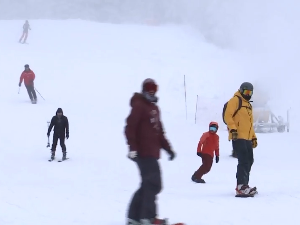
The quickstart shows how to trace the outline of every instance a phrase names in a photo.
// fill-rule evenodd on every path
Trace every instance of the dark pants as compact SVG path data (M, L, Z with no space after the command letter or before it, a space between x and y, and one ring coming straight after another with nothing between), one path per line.
M58 138L60 141L60 145L62 149L62 152L66 152L65 137L64 133L63 135L59 135L55 134L53 136L53 141L51 150L54 152L56 151L56 147L58 142Z
M243 139L240 139L233 141L233 147L237 155L238 161L236 177L237 181L237 185L242 184L248 185L251 168L253 164L254 160L253 154L252 141Z
M158 160L153 158L141 158L137 160L137 164L140 172L141 178L141 185L139 189L134 193L132 200L129 207L128 218L138 221L141 219L151 219L156 217L156 205L155 201L156 199L156 195L160 192L162 188L160 166L159 168Z
M193 178L197 179L201 179L203 175L208 173L211 169L213 162L213 157L211 155L207 154L202 154L202 164L196 172L194 173Z
M37 98L36 93L34 87L34 86L29 85L25 85L26 88L29 96L31 100L36 100Z

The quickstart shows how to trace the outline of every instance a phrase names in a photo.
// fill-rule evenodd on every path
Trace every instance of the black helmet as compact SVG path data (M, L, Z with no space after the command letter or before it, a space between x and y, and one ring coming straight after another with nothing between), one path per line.
M252 84L249 82L245 82L241 84L240 89L239 87L240 92L243 92L243 90L248 90L253 91L253 89L254 89Z
M245 82L243 83L242 83L239 89L239 91L244 99L248 100L248 102L251 98L253 93L253 89L254 89L252 84L249 82ZM248 92L250 93L247 93Z
M29 65L27 64L23 67L28 68L29 68Z

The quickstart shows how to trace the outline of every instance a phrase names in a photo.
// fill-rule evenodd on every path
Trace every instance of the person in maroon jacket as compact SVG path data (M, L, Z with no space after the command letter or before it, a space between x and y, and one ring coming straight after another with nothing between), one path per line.
M25 88L26 86L27 91L32 103L36 103L37 102L37 98L35 90L34 85L35 74L34 73L30 68L28 64L24 65L25 69L22 73L20 77L19 86L20 88L23 81L24 79Z
M126 120L125 133L129 147L128 157L135 162L136 162L140 172L142 181L139 189L134 194L131 202L129 206L128 219L127 225L147 225L166 224L166 221L161 219L157 219L156 204L156 195L160 192L162 187L161 182L161 173L158 161L160 157L160 150L163 149L170 155L169 160L174 160L175 154L168 141L165 137L162 123L160 119L160 112L158 107L156 104L158 99L155 95L157 91L157 84L153 79L147 78L142 85L142 93L135 93L131 99L130 104L132 108L130 114Z

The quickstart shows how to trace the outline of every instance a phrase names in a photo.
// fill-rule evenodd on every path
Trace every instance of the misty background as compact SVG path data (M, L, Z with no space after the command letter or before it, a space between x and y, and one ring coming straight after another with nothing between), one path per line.
M241 65L245 70L236 78L239 82L243 80L255 83L255 88L263 89L279 102L289 105L294 104L297 96L291 94L291 91L298 89L298 78L300 70L299 60L300 52L299 38L300 30L300 17L299 13L300 5L299 0L220 0L50 0L0 0L0 20L23 20L28 19L34 30L34 25L30 20L43 19L53 19L57 20L68 19L80 19L108 23L122 24L122 23L155 25L176 24L192 27L199 32L206 42L228 51L238 52ZM219 74L226 79L228 74Z

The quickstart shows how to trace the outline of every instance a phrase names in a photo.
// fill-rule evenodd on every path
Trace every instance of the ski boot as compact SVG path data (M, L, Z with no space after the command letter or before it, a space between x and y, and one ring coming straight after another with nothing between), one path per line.
M55 151L51 151L51 160L54 160L55 156Z
M63 154L62 161L66 160L67 159L66 155L66 151L64 151Z

